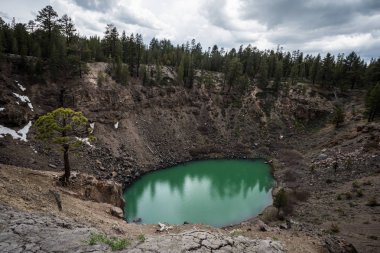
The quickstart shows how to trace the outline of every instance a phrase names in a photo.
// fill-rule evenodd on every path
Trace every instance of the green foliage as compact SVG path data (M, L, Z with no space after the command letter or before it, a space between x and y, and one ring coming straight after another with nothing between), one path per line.
M82 145L84 141L89 142L93 141L94 139L87 127L88 121L81 112L76 112L69 108L59 108L55 110L39 117L34 125L37 129L37 137L38 139L47 141L51 143L59 145L62 149L63 153L65 174L61 178L63 185L67 185L69 183L70 175L69 151Z
M288 201L285 190L286 189L282 188L275 194L273 202L273 206L277 208L278 210L279 211L287 205Z
M336 106L334 112L333 118L332 121L335 125L337 128L344 122L345 114L341 106Z
M76 112L69 108L59 108L55 110L39 117L34 126L37 128L37 138L41 140L45 140L51 142L55 144L64 145L68 145L71 147L77 147L84 143L76 138L82 138L84 137L92 139L93 137L89 135L87 130L88 119L80 112Z
M380 83L378 83L371 89L370 89L366 98L366 105L367 109L368 119L369 122L374 120L375 116L378 114L380 114Z
M138 239L140 242L144 242L146 239L144 234L140 234L138 235Z
M289 83L293 84L300 80L342 89L370 87L374 87L380 79L380 59L373 59L368 65L354 52L347 55L340 54L335 57L328 52L322 61L320 54L316 56L310 55L304 56L301 51L283 52L280 48L276 50L260 50L250 45L241 47L237 50L233 48L227 51L215 44L207 50L202 50L202 45L194 40L175 46L170 40L153 38L150 42L145 44L141 34L133 34L127 35L125 31L120 33L115 25L107 23L103 39L97 36L81 37L77 34L74 22L68 15L64 15L60 18L52 6L48 5L38 12L35 21L31 20L26 24L20 23L6 24L2 18L0 22L0 60L10 54L17 54L23 56L34 56L40 58L42 73L50 73L50 78L57 81L74 76L82 77L87 62L110 60L115 72L111 76L120 83L127 84L129 76L141 78L144 85L152 83L158 84L169 83L159 70L164 66L177 70L177 82L188 88L193 88L196 71L215 71L224 73L225 78L224 89L231 89L244 90L255 80L260 88L265 89L273 80L273 91L278 92L282 80L290 80L282 85L286 96ZM379 107L374 105L379 99L374 95L369 95L368 101L368 112L370 122L379 112ZM211 87L211 82L202 76L200 82L204 82L207 87ZM149 69L141 70L139 65L154 66ZM31 74L33 78L40 80L42 75Z
M106 74L101 71L99 71L97 75L97 84L101 86L102 85L106 82L107 78L106 80Z
M235 229L231 231L230 230L230 235L233 237L241 236L243 233L244 232L240 229Z
M258 75L258 87L260 87L262 89L266 88L268 84L268 67L266 58L262 58L261 63L260 61L260 66Z
M129 246L130 244L130 242L126 239L119 238L115 237L107 237L107 235L98 233L91 233L89 238L86 242L90 245L94 245L100 243L105 244L111 247L112 251L117 251L122 250Z

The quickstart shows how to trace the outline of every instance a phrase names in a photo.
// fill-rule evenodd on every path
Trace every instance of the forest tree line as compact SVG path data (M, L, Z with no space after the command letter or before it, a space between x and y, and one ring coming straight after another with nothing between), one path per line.
M244 89L250 85L255 84L264 89L271 83L271 89L276 90L286 81L294 84L300 81L313 83L329 89L335 87L343 90L362 88L368 89L369 93L379 91L380 73L380 58L373 58L367 64L355 51L347 55L341 54L335 56L329 53L324 56L305 54L299 51L285 52L280 48L276 50L260 50L250 45L228 50L216 45L204 49L201 44L194 39L181 45L174 45L170 40L153 38L147 45L144 41L141 34L128 34L124 31L120 32L113 24L107 24L103 37L95 36L88 37L79 35L71 18L66 14L60 17L54 9L49 5L39 11L35 19L26 23L16 23L14 19L9 25L0 16L0 59L4 59L4 55L15 54L22 57L31 56L37 59L31 63L25 62L24 68L32 75L37 76L48 70L51 80L76 76L81 76L85 69L85 62L108 62L110 67L110 73L115 80L126 85L130 77L137 77L142 79L144 85L156 85L160 84L161 75L160 70L162 66L168 66L177 70L178 82L191 89L195 78L195 70L204 70L224 73L224 84L228 89L235 88ZM376 106L375 114L380 111L379 94L373 99ZM146 66L154 66L154 72Z

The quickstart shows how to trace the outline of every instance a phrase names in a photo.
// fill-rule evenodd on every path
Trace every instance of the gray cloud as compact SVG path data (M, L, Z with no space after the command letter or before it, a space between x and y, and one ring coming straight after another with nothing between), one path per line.
M140 16L137 16L136 13L134 13L125 8L121 8L123 9L119 9L117 15L116 13L115 19L121 23L136 25L137 25L144 28L152 29L154 30L158 28L152 23L148 18Z
M226 30L235 30L238 28L237 27L233 25L227 17L227 14L225 8L226 0L210 0L205 3L201 11L202 14L207 18L210 23L218 27L220 27Z
M8 14L1 11L0 10L0 15L3 19L10 20L11 19Z
M85 9L103 12L110 10L117 2L116 0L74 0L75 3L79 6Z
M235 44L245 44L260 45L269 48L273 48L278 44L283 45L286 50L300 49L310 53L320 52L325 54L328 50L333 53L346 52L353 50L361 53L365 57L379 57L380 27L380 0L342 0L334 2L327 0L273 0L269 1L249 0L224 0L219 2L215 1L205 5L206 11L201 12L212 25L232 32ZM231 11L231 4L237 7ZM263 30L256 24L260 24L265 28Z
M103 1L101 0L72 0L74 4L86 10L92 11L102 15L102 17L98 20L105 23L105 24L109 23L129 25L136 25L143 28L153 29L157 29L153 23L147 17L141 16L122 5L120 1L116 0ZM87 28L93 30L95 26L88 22L84 21L83 23L87 25Z
M262 1L241 0L242 4L241 11L243 19L254 19L267 25L269 29L273 28L280 25L291 25L306 29L318 29L322 27L338 26L343 25L359 15L372 16L370 15L379 14L380 8L380 1L376 0L361 0L363 1L343 0L335 2L323 0L284 0Z

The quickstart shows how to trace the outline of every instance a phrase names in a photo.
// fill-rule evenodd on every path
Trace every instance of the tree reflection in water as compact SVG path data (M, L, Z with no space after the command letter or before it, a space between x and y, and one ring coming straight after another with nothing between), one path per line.
M139 217L140 213L151 213L158 212L163 208L157 205L166 205L166 214L175 216L178 215L186 217L185 212L194 213L198 212L203 213L213 209L207 206L214 203L218 206L233 204L240 204L234 208L255 208L252 203L248 207L245 202L258 202L259 206L271 202L271 199L262 202L259 198L267 198L273 185L273 179L270 173L270 166L259 160L206 160L204 161L195 161L182 164L163 170L150 173L146 175L129 187L125 193L126 207L126 213L128 218ZM139 210L144 208L149 208L152 210ZM185 210L188 209L200 209L198 210ZM143 203L139 208L139 202ZM189 202L194 201L193 205ZM242 212L246 215L246 211ZM156 206L152 203L155 202Z

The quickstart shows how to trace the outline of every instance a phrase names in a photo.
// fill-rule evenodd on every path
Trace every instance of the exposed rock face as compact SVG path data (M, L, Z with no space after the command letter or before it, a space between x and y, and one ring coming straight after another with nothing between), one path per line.
M103 203L107 203L113 205L122 209L124 208L124 200L122 196L123 192L122 185L113 181L107 180L99 180L92 176L86 174L78 173L73 175L74 177L72 181L75 188L77 188L76 191L80 193L80 197L86 200L91 200L97 202Z
M124 86L116 83L110 78L102 85L97 84L97 75L99 71L105 71L107 65L103 63L89 64L89 74L82 79L72 79L58 84L50 83L28 85L26 81L24 82L27 88L25 92L35 104L35 117L59 106L62 99L63 105L83 112L91 123L95 122L94 135L97 139L94 144L95 148L83 147L83 157L70 157L73 169L78 169L102 178L111 179L128 184L147 171L194 159L224 157L268 157L272 148L267 145L285 141L295 128L296 122L309 123L315 121L316 115L329 115L331 103L319 95L312 95L312 89L302 85L293 87L287 94L281 92L275 96L268 91L258 91L255 85L244 91L234 90L227 92L222 89L220 77L217 73L211 74L216 83L207 87L196 78L193 89L188 89L180 85L166 86L142 86L141 80L131 79L130 85ZM50 163L56 164L58 169L62 167L61 154L53 149L49 151L31 136L29 143L35 147L39 154L31 154L36 163L31 165L29 160L10 149L14 146L12 142L4 142L7 148L0 151L0 163L36 168L46 167ZM19 88L11 83L19 77L10 73L4 76L4 80L0 80L0 84L10 83L3 92L10 93ZM17 152L24 153L31 151L31 146L26 145L17 145ZM165 72L168 78L174 78L169 70ZM2 116L10 117L6 107ZM10 94L8 100L17 101ZM114 126L119 121L117 130ZM280 133L284 137L279 139Z
M108 247L101 245L88 245L82 241L89 239L88 238L91 232L96 232L96 230L75 224L75 223L62 220L53 216L45 216L16 211L10 208L0 205L0 252L7 252L11 253L22 252L104 252Z
M50 215L41 215L22 212L0 205L0 252L7 252L11 253L22 252L110 252L109 246L103 245L90 245L86 242L89 238L91 232L100 233L95 229L79 225L71 221L66 221ZM265 253L269 252L278 253L285 252L281 244L278 242L270 240L253 240L240 236L235 238L226 236L215 232L199 231L191 231L178 234L163 235L152 237L147 237L145 241L141 243L132 242L131 246L120 252L132 252L136 253L153 252L177 253L178 252L248 252Z
M134 253L153 252L164 252L168 253L187 252L243 252L247 253L251 252L260 253L276 253L285 252L281 244L278 242L270 240L251 240L241 236L233 238L220 234L213 233L205 231L191 231L180 234L167 235L155 238L149 238L143 243L136 246L128 252Z
M353 245L341 239L339 239L335 237L329 237L325 239L325 246L329 253L357 253L357 251Z

